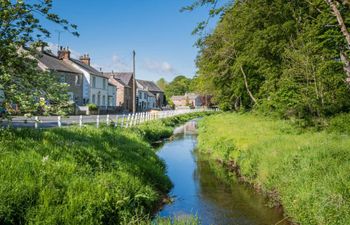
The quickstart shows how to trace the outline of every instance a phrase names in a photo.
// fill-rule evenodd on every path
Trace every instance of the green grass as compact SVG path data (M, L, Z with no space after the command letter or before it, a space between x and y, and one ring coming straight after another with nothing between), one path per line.
M96 128L90 125L84 128L73 127L57 129L36 130L32 129L0 130L0 224L138 224L151 223L148 219L157 208L162 198L170 189L172 185L166 174L166 166L157 156L149 143L171 135L172 127L187 119L200 116L205 114L192 114L144 124L134 128L126 129L107 127Z
M262 189L262 191L271 195L284 206L285 212L295 222L309 225L317 224L338 225L349 224L350 218L350 136L345 133L326 131L319 132L307 131L296 128L286 121L270 119L249 114L232 114L226 113L205 118L200 122L199 139L199 150L210 155L211 159L221 160L227 163L234 162L238 164L240 172L248 182Z

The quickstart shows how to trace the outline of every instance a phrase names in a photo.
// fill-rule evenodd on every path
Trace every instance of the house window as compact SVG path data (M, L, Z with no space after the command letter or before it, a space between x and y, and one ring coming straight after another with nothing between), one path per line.
M59 82L61 83L65 83L66 82L65 79L65 75L60 75Z
M80 86L81 81L81 77L82 76L79 75L75 76L75 84L76 86Z
M92 95L92 103L95 104L96 102L96 96L94 95Z
M106 79L103 79L103 88L105 91L106 87Z
M108 96L108 106L113 106L113 97L112 96Z
M98 95L97 100L97 105L100 106L101 104L101 98L100 97L102 96Z
M142 99L142 92L139 92L139 99Z
M92 87L95 88L96 88L96 77L92 77Z
M148 94L144 93L144 99L147 99L147 95Z
M102 100L102 105L105 106L106 104L106 100L105 95L103 95Z

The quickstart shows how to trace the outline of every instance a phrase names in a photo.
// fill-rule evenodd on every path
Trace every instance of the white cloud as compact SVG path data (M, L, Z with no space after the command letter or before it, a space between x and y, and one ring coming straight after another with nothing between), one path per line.
M171 64L165 61L159 61L149 60L145 60L144 64L143 65L144 69L149 70L147 71L152 72L161 75L167 75L174 74L175 72L175 70Z

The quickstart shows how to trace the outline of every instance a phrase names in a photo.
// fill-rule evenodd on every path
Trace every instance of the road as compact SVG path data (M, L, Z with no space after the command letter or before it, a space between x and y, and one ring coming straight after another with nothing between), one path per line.
M28 118L23 116L12 117L12 121L7 121L7 120L0 122L0 126L5 127L10 126L18 128L21 127L35 128L35 117ZM38 128L48 128L57 127L58 125L58 116L40 116L42 117L38 117ZM77 125L79 124L80 116L69 116L67 117L61 117L61 126ZM83 124L90 123L96 123L97 119L97 115L92 115L88 116L82 116L82 118ZM100 124L107 123L107 115L101 115L100 114L99 119ZM110 115L110 121L115 121L117 115ZM124 115L118 115L119 119L120 118Z

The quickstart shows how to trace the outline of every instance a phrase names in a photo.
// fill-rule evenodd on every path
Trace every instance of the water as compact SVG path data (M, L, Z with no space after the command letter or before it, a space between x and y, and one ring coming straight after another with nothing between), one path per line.
M166 162L168 169L168 174L174 185L174 187L170 194L174 198L174 202L165 206L159 214L160 217L197 215L204 225L208 224L223 225L227 224L234 225L273 225L277 223L280 225L286 223L278 221L283 220L283 216L277 210L267 207L265 199L248 187L235 181L234 176L221 167L209 162L205 157L195 153L197 141L195 130L196 121L192 121L184 126L176 129L175 139L164 144L159 151L158 155Z

